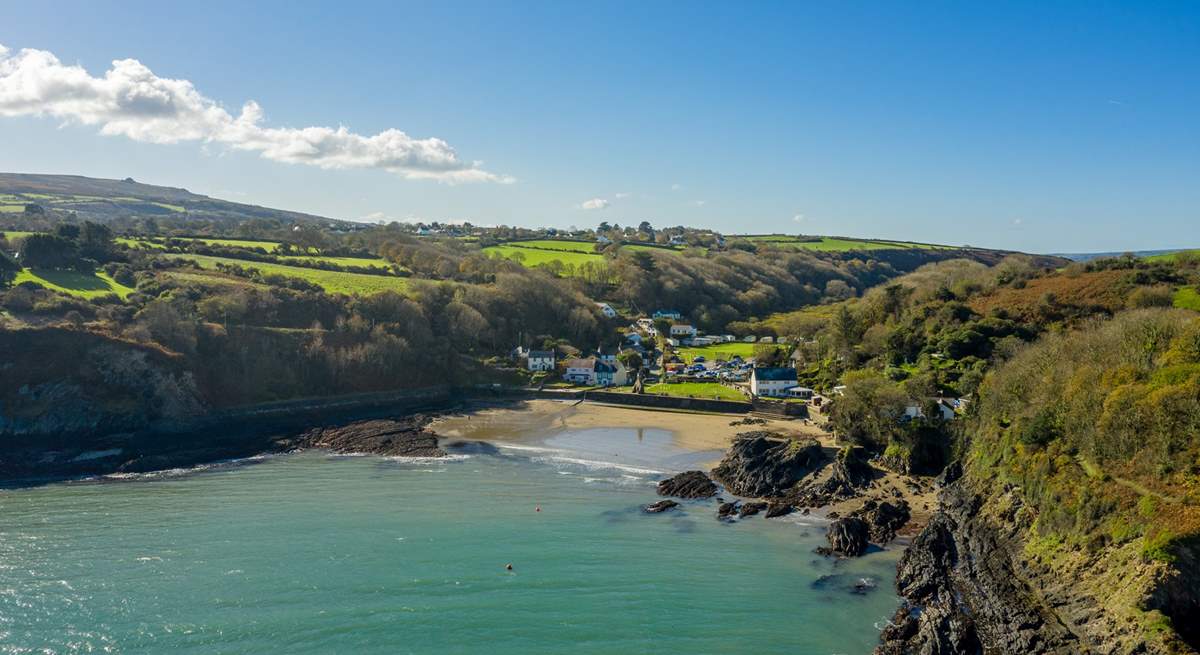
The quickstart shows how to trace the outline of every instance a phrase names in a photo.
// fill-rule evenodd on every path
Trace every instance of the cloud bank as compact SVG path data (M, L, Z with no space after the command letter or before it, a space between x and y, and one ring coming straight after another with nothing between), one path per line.
M585 201L579 206L585 210L595 210L607 208L611 203L606 199L597 197Z
M483 170L481 162L462 160L448 143L438 138L416 139L397 129L389 129L370 136L353 133L345 127L280 128L263 126L264 112L254 100L246 102L236 117L215 101L201 94L190 81L159 77L136 59L115 60L102 77L94 77L80 66L66 66L51 52L34 49L12 51L0 44L0 117L32 116L57 118L69 123L98 126L103 135L122 136L141 142L164 144L195 141L222 144L234 149L259 153L265 159L292 164L305 164L327 169L368 168L386 170L407 179L430 179L445 183L486 182L512 183L513 178Z

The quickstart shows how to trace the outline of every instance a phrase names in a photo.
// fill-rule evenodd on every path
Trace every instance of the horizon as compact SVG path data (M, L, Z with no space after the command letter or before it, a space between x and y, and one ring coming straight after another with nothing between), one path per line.
M1195 7L1123 5L872 7L764 5L754 11L701 3L684 15L673 7L617 4L581 10L541 3L516 12L469 2L447 7L362 5L347 9L310 8L296 21L279 21L284 5L177 7L146 12L147 3L60 3L52 7L14 6L0 34L0 169L140 181L233 201L362 222L384 220L591 228L599 223L685 225L734 234L812 234L960 245L1044 253L1080 253L1170 250L1195 244L1170 243L1197 219L1200 132L1190 114L1200 96L1200 13ZM396 25L428 26L395 39ZM218 26L224 40L215 49L208 40ZM102 22L107 30L75 29ZM64 12L80 19L64 26Z

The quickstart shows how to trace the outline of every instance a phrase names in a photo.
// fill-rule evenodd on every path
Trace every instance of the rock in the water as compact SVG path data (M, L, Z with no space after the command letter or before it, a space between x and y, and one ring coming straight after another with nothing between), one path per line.
M738 513L739 517L753 516L767 509L768 505L766 502L748 502L741 505Z
M902 499L894 503L870 499L859 509L854 511L851 515L863 519L868 524L870 540L875 543L882 545L894 539L897 531L905 525L910 519L910 511L908 503Z
M678 502L668 499L664 499L650 504L643 507L643 511L647 513L659 513L664 512L680 505Z
M765 518L773 518L786 515L792 512L793 508L790 504L781 502L772 502L769 503L765 513Z
M869 527L865 521L856 517L844 517L836 520L830 524L827 533L830 553L847 557L857 557L865 553L868 543Z
M367 453L391 456L416 457L444 457L448 454L439 447L436 435L423 429L424 420L421 416L404 421L390 420L372 420L355 422L344 426L312 429L301 435L296 444L301 447L323 448L342 453Z
M730 502L722 503L718 508L718 513L717 511L718 518L725 519L732 518L737 512L739 503L735 500Z
M815 440L795 440L783 438L770 432L751 432L740 434L718 467L713 470L714 477L735 494L750 497L764 497L781 496L817 468L824 458L821 448Z
M658 494L662 496L671 496L688 499L708 498L716 495L719 487L702 471L695 470L685 472L659 482L657 489Z

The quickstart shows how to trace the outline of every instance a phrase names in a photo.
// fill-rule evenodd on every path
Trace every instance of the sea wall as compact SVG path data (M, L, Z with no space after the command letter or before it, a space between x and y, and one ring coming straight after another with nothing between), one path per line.
M608 404L638 407L683 410L705 412L737 414L747 414L755 408L751 402L645 394L638 394L591 390L537 390L528 392L532 397L565 400L583 400Z

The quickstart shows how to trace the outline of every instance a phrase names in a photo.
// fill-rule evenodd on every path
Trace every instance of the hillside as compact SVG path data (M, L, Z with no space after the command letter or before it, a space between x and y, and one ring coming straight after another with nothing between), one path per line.
M185 189L145 184L130 179L116 180L67 175L0 173L0 220L7 214L21 214L27 205L34 204L49 209L73 212L82 219L106 222L132 216L149 217L182 218L211 221L273 220L288 224L335 226L347 222L314 215L227 201L189 192Z

